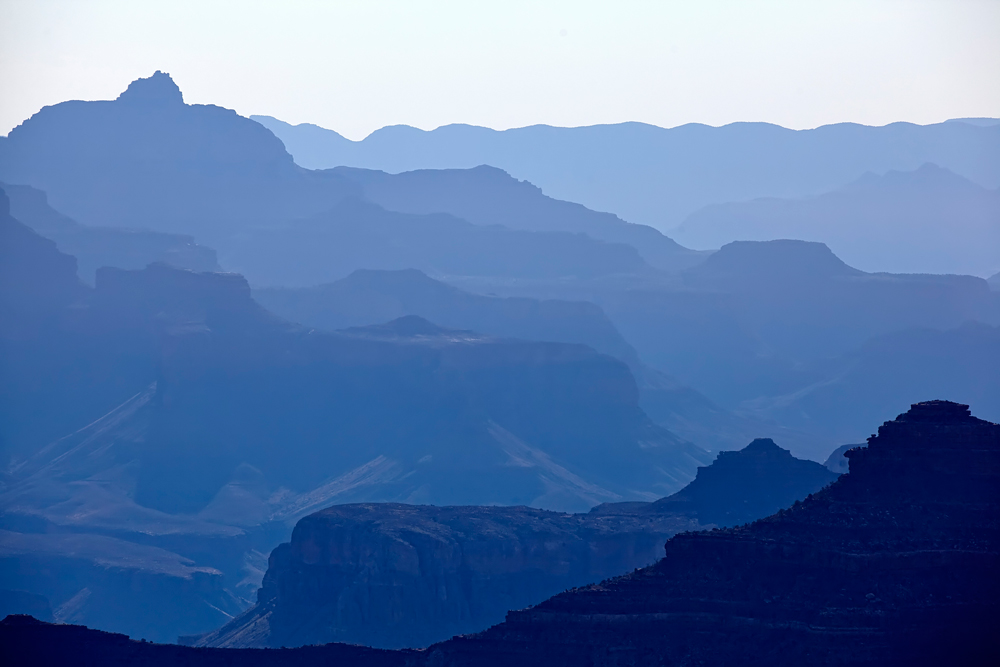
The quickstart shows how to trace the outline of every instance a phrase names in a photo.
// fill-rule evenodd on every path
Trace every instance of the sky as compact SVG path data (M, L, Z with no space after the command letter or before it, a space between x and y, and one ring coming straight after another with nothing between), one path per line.
M352 1L94 0L0 0L0 134L4 134L43 106L70 99L113 99L133 80L161 69L171 74L190 103L213 103L247 114L267 114L292 123L312 122L356 140L385 125L404 124L427 129L458 122L503 129L541 123L563 126L639 121L667 127L693 122L720 125L737 121L766 121L798 129L845 121L879 125L901 120L925 124L956 117L1000 116L1000 0L739 1L614 1Z

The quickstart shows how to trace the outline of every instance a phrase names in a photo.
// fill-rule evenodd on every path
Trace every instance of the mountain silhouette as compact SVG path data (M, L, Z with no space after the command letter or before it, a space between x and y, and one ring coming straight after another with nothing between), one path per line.
M394 173L424 169L467 169L487 164L541 187L549 197L576 202L596 211L611 211L630 222L650 225L668 234L687 217L707 205L769 197L799 197L824 193L856 180L867 172L909 171L931 162L989 189L1000 185L1000 127L958 122L921 126L901 122L875 128L846 122L807 130L792 130L765 123L736 123L720 127L692 124L667 129L639 123L564 128L539 125L502 131L466 125L447 125L428 132L407 126L385 127L356 142L314 125L294 126L266 116L252 116L279 137L300 165L310 168L357 167Z
M217 105L188 105L169 75L159 72L148 78L136 80L115 101L69 101L44 108L0 139L0 181L32 186L46 192L53 207L85 225L139 228L162 232L187 234L211 245L244 225L270 223L321 211L335 204L354 189L332 174L320 175L296 166L280 141L259 124Z
M531 183L514 179L499 169L483 165L471 169L421 170L397 174L340 167L332 171L360 184L365 198L389 210L418 214L449 213L479 225L503 225L512 229L584 233L595 239L612 243L623 243L635 247L646 262L657 268L675 270L686 268L702 261L705 254L689 251L651 227L626 222L612 214L592 211L578 204L552 199Z

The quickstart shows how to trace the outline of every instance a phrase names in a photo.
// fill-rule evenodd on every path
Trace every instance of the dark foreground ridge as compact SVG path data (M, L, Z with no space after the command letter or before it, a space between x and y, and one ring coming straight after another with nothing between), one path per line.
M206 649L144 645L114 635L65 626L50 626L12 616L0 624L0 644L7 664L124 664L139 661L150 665L295 664L503 665L775 665L996 664L1000 658L1000 582L996 576L1000 562L1000 426L971 417L967 406L941 401L915 404L910 411L883 425L865 448L849 451L850 472L825 489L768 518L743 527L678 535L666 543L666 557L648 568L592 586L568 591L532 608L509 613L506 621L484 632L441 642L424 651L378 652L340 644L272 652L288 660L270 662L269 651Z

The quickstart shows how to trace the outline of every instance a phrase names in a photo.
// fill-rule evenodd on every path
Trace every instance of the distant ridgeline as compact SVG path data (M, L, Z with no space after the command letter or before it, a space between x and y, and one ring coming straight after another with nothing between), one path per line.
M1000 579L1000 426L971 417L967 406L943 401L922 403L882 426L866 447L849 451L850 473L791 507L746 526L681 534L667 541L664 559L649 567L594 585L568 591L530 608L508 613L506 621L481 633L454 638L420 651L382 651L341 644L270 651L157 646L77 627L47 625L22 616L0 621L0 643L7 658L26 664L122 664L129 660L151 665L307 665L314 664L427 666L689 664L746 665L994 665L1000 658ZM324 552L319 543L310 548L316 563Z
M437 169L470 169L486 163L541 187L550 196L577 202L597 211L613 211L625 219L667 230L677 227L687 216L708 205L770 197L798 198L833 190L857 179L867 172L910 171L931 162L992 190L1000 186L1000 120L960 120L924 126L901 122L879 127L842 123L798 131L766 123L734 123L719 128L693 123L667 129L635 122L564 129L541 125L498 131L483 127L455 124L427 131L401 125L379 129L361 141L350 141L333 131L307 124L293 126L268 116L251 116L278 136L300 165L314 169L347 166L396 172Z

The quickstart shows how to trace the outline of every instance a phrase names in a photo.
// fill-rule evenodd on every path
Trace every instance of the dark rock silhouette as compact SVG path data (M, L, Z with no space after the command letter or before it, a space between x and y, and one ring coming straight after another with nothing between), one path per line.
M982 126L959 122L920 126L902 122L876 127L845 123L798 131L764 123L734 123L719 128L694 123L667 129L635 122L575 128L535 126L500 131L465 125L450 125L427 131L405 126L383 127L357 143L315 126L292 126L267 116L252 116L275 133L301 165L318 169L345 165L395 173L423 169L467 169L487 164L541 187L548 196L580 203L596 211L613 211L627 221L653 226L667 233L704 206L767 197L802 197L829 191L856 180L867 172L910 171L930 161L988 188L1000 187L1000 125Z
M988 276L1000 268L1000 192L985 188L933 164L926 164L911 172L891 171L879 176L869 173L847 185L822 195L796 199L765 199L713 205L692 214L673 233L685 244L698 248L715 248L735 240L798 239L825 243L839 257L852 266L871 272L915 273L949 273Z
M49 206L45 193L28 186L0 184L11 199L11 215L41 235L55 241L60 251L77 258L80 277L93 286L96 269L105 266L129 269L140 269L151 263L162 262L176 267L198 271L219 271L215 250L195 244L192 237L139 230L83 226Z
M967 406L942 401L921 403L881 427L866 448L850 450L851 470L831 486L773 516L741 528L678 535L666 544L666 557L649 568L601 584L562 594L530 609L509 614L506 622L478 635L456 639L430 649L427 661L434 664L622 664L636 661L766 664L800 664L819 660L831 664L938 664L942 661L983 665L1000 654L994 629L1000 617L997 594L998 539L1000 426L970 417Z
M747 523L771 514L814 492L836 479L837 474L814 462L795 458L789 451L778 447L771 439L757 439L738 452L720 452L713 465L699 468L695 480L679 492L652 504L649 511L675 513L693 516L702 524L712 524L722 527Z
M341 644L281 650L251 650L235 652L227 649L195 648L136 640L125 635L95 630L76 625L47 624L25 615L11 615L0 621L0 656L6 664L45 667L61 667L72 664L82 667L99 667L140 664L155 667L182 665L193 667L239 666L254 667L302 667L324 664L372 667L403 667L415 652L389 651Z

